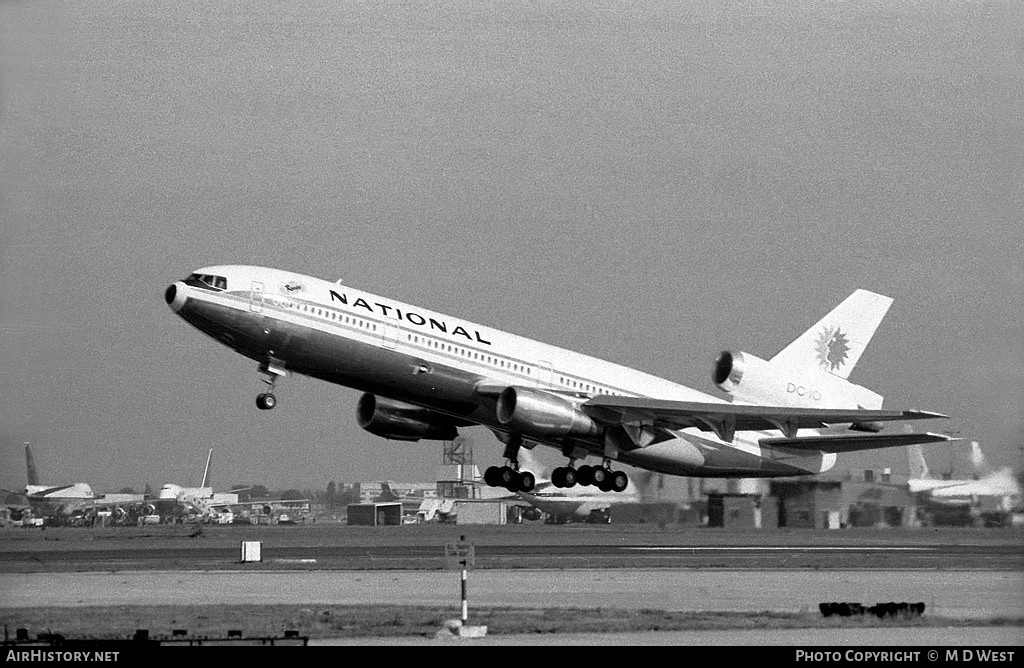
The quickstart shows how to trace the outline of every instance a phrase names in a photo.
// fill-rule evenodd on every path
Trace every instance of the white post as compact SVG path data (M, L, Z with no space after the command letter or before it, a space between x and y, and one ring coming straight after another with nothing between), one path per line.
M467 571L464 567L461 573L461 588L462 620L464 626L468 620L467 582Z

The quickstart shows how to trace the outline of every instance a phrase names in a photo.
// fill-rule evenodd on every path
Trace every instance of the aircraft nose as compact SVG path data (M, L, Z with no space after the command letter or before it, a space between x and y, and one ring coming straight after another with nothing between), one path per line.
M185 304L187 300L186 287L183 283L179 281L169 286L165 292L165 300L172 310L177 313Z

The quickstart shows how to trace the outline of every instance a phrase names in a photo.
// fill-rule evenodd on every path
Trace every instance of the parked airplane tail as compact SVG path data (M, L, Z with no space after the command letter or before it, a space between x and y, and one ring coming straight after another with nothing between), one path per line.
M907 447L907 451L909 468L909 473L908 477L911 479L928 479L931 477L920 445L912 445Z
M749 353L725 351L719 355L714 368L714 380L718 387L732 396L735 402L744 404L822 408L856 408L873 410L882 408L883 397L868 389L847 380L892 303L891 298L864 290L857 290L812 327L767 361Z
M212 457L213 449L211 448L208 453L208 457L204 471L201 487L210 487L210 475L211 471Z
M383 481L380 483L381 487L381 493L378 498L378 501L383 502L388 502L400 500L400 495L396 494L392 489L389 481Z
M36 486L40 485L39 478L32 454L30 448L29 443L25 443L25 452L27 471L27 481L29 486Z
M984 456L977 441L971 441L971 459L974 477L977 478L991 472L987 464Z
M521 469L529 471L535 475L536 484L539 484L550 481L551 469L546 465L542 464L532 451L526 448L520 448L518 455L518 459Z

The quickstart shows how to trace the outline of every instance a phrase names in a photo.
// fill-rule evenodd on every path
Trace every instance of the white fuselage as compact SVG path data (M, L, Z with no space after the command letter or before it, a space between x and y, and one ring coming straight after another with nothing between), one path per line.
M1020 487L1011 469L1007 468L974 480L948 480L929 478L913 478L908 481L909 492L923 495L927 500L940 505L976 505L981 498L999 499L999 505L1008 509L1013 507L1019 503L1021 495Z
M274 269L245 266L211 266L196 271L209 282L179 281L168 289L166 299L175 312L201 330L278 375L295 372L422 407L468 424L481 424L500 434L507 429L495 417L495 404L485 388L507 386L541 389L579 403L599 394L692 401L728 403L721 399L640 371L323 280ZM642 448L612 454L614 458L642 468L680 475L763 477L818 473L834 466L835 455L813 451L763 450L756 439L779 432L750 432L727 443L695 428L673 432ZM580 436L561 439L536 439L572 457L605 456L603 445Z

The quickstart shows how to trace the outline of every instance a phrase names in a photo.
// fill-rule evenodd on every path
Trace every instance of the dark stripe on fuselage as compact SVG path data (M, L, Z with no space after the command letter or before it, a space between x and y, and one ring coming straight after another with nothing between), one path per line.
M493 406L489 412L475 391L475 385L485 377L383 347L382 332L333 321L322 323L371 339L373 343L355 340L342 335L272 317L273 307L265 304L261 313L249 312L247 299L235 298L237 306L216 304L194 298L181 313L182 317L202 331L258 362L265 362L269 351L291 371L355 389L417 404L476 423L490 424L496 421ZM282 309L292 317L305 315L292 309ZM314 314L305 318L312 323L318 321ZM227 330L232 340L227 342L223 330Z

